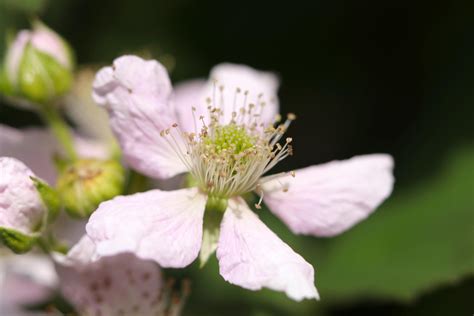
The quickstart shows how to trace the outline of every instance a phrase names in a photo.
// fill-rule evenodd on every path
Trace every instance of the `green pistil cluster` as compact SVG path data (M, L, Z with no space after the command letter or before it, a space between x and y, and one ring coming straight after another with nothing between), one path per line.
M209 135L204 141L205 145L211 146L215 154L219 154L224 151L234 154L238 154L244 151L253 147L255 143L254 137L250 136L244 127L232 123L224 126L216 126L213 130L213 135Z

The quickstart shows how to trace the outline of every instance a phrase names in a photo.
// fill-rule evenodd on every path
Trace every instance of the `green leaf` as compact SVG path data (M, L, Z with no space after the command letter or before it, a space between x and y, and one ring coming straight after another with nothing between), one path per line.
M48 214L47 219L44 224L50 223L55 220L60 211L61 207L61 203L60 198L56 190L41 180L32 176L31 178L44 203L48 210Z
M397 192L397 187L394 196L365 222L339 237L332 240L326 240L326 252L315 254L313 259L305 257L317 267L316 283L320 290L322 300L330 299L343 300L362 298L386 298L402 300L409 300L426 291L438 286L454 282L474 273L474 150L465 150L457 153L440 175L434 179L427 179L407 191Z
M9 248L15 253L20 254L28 252L32 248L36 241L36 236L29 236L25 234L19 232L15 230L3 227L0 227L0 240Z
M210 256L216 251L220 230L220 225L224 213L222 211L218 211L210 209L206 209L204 217L203 232L202 243L199 258L201 269L206 264Z

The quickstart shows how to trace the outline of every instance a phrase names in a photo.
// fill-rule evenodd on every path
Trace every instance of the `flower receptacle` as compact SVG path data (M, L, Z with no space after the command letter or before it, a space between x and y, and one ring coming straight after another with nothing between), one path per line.
M72 216L81 218L88 217L97 207L101 202L112 198L122 193L125 181L125 171L119 162L115 160L80 159L63 169L57 181L57 188L66 211Z

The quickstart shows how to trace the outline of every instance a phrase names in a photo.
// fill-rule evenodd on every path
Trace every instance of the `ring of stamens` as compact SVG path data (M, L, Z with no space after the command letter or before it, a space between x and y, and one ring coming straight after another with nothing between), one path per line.
M172 125L173 129L163 130L161 134L176 152L178 156L187 167L200 188L208 195L226 199L256 190L260 191L260 178L282 160L293 153L291 138L287 138L280 144L281 139L291 123L295 118L295 114L289 114L286 121L280 124L280 117L275 118L275 123L266 125L259 120L265 103L261 100L262 94L258 96L257 105L251 103L247 104L247 92L246 90L244 102L238 111L232 111L230 122L222 122L224 114L222 110L223 106L214 106L216 97L214 91L212 99L208 97L208 117L207 124L204 116L196 117L195 113L196 109L192 108L195 124L195 132L183 132L176 124ZM197 128L199 120L202 124L202 128L198 132ZM237 88L235 94L241 93L241 89ZM223 86L220 86L219 93L223 92ZM257 206L261 204L261 198ZM233 108L237 109L235 103ZM221 95L220 100L224 100Z

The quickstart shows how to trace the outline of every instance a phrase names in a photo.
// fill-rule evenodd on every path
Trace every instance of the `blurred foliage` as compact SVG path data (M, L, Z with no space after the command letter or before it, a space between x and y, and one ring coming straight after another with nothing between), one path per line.
M4 9L8 9L12 11L19 11L25 14L36 14L40 12L45 6L46 2L45 0L0 0L0 6L4 7Z
M0 0L0 31L5 34L0 34L0 58L4 59L3 58L4 53L6 45L6 31L13 31L17 27L22 26L26 26L26 20L38 14L43 11L46 5L47 0ZM19 21L23 21L20 24Z

